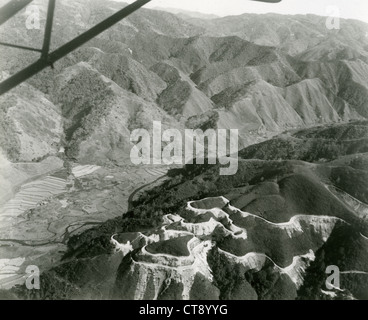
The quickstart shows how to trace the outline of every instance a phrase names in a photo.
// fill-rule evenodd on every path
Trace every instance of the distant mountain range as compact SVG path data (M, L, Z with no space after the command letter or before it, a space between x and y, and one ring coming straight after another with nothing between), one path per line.
M164 11L172 13L177 15L183 18L187 18L188 19L192 18L201 19L212 19L219 18L219 16L213 14L209 14L193 11L184 10L176 8L162 7L154 7L153 9L161 11Z

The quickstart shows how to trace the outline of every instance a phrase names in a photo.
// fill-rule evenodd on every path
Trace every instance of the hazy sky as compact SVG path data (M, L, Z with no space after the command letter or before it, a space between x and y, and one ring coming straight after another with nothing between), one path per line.
M168 7L214 14L222 16L229 15L236 15L248 12L251 13L265 13L272 12L284 14L300 14L311 13L324 16L329 15L328 10L329 5L339 8L342 18L352 18L362 20L368 23L368 0L283 0L279 3L273 4L264 3L246 0L151 0L153 1L145 7ZM123 2L134 2L126 0Z

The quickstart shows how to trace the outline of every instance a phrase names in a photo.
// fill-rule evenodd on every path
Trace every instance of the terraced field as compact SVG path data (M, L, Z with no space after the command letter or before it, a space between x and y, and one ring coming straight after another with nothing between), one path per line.
M85 176L91 174L101 168L100 166L92 165L85 165L83 166L77 166L72 169L72 171L73 175L77 178Z
M197 273L212 279L212 274L207 271L211 269L211 261L208 257L209 250L213 250L225 259L234 267L241 265L249 272L259 272L271 265L277 277L286 277L283 281L293 288L294 292L302 286L305 271L315 259L315 253L328 239L332 231L339 222L338 218L319 216L296 216L287 223L273 223L251 213L243 212L230 204L229 200L224 197L215 197L201 200L188 202L186 211L184 215L168 215L164 217L163 227L146 233L126 234L119 234L112 239L112 244L126 256L135 249L130 258L132 264L130 270L123 273L122 277L119 281L119 291L125 292L130 285L135 290L133 295L135 299L143 299L148 290L156 299L160 297L160 288L165 287L165 281L175 281L184 285L181 298L188 299ZM155 289L148 286L151 281L155 281ZM282 245L274 234L280 233ZM272 246L267 239L272 232ZM200 219L201 216L210 216L210 219ZM128 297L124 293L118 297ZM300 240L301 236L308 239ZM363 274L364 270L358 273Z
M0 289L8 289L17 284L22 284L25 280L25 275L23 274L19 274L18 272L20 268L20 266L24 263L25 259L23 258L18 258L14 259L0 259Z
M15 196L15 197L6 203L2 208L0 213L1 217L8 216L16 216L30 209L34 208L38 205L42 203L42 201L62 193L66 191L66 180L52 176L47 176L46 178L42 179L23 185L20 190Z
M129 196L139 187L149 188L150 184L166 173L165 169L159 168L105 168L93 165L73 165L69 174L63 169L21 185L12 198L0 208L0 288L9 289L15 285L24 283L26 278L25 269L28 265L37 265L41 271L46 269L56 261L60 260L66 249L66 245L70 237L92 228L106 220L123 214L127 210Z

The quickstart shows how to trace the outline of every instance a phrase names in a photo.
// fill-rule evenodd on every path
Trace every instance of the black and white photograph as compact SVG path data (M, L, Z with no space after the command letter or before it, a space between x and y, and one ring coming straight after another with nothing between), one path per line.
M0 0L0 300L43 301L97 300L117 301L128 309L134 305L136 316L158 315L173 319L177 316L228 315L232 302L265 301L368 300L368 0ZM170 305L171 301L184 302L179 309Z

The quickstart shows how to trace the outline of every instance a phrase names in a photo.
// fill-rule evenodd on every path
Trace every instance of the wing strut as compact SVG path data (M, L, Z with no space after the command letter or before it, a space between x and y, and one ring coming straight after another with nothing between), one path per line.
M103 21L59 48L52 52L47 54L50 44L51 28L53 18L53 14L48 14L47 25L49 24L49 28L46 27L45 37L46 41L42 50L42 54L40 59L19 72L11 76L0 84L0 95L1 95L7 92L36 74L51 65L84 44L92 39L131 14L133 13L152 0L136 0L135 2L127 6ZM49 4L49 8L55 5L55 0L50 0ZM54 4L50 4L50 2L54 2Z
M47 60L49 52L51 39L51 35L53 23L54 14L55 8L55 4L56 0L49 0L47 15L44 38L43 46L42 50L41 59L43 59Z
M33 1L34 0L13 0L8 3L2 7L0 9L0 26L4 23Z

